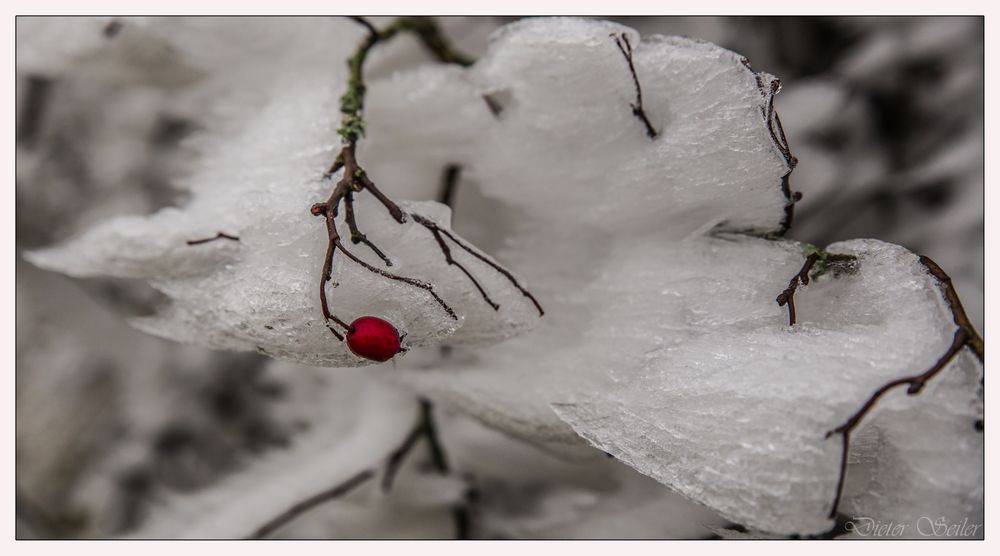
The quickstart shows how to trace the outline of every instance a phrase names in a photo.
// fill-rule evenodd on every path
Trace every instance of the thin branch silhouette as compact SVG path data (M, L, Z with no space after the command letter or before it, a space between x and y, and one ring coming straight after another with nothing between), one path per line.
M950 346L931 367L922 373L889 381L875 390L856 412L851 415L844 423L826 433L826 438L836 435L841 435L842 450L837 485L829 517L834 518L838 513L843 494L847 471L851 434L871 410L887 393L901 386L907 386L906 393L912 396L918 395L929 381L945 369L966 346L980 362L984 362L984 346L983 341L970 322L954 288L950 277L929 257L921 256L919 261L937 281L943 289L943 293L951 312L956 329ZM976 429L981 430L981 423Z

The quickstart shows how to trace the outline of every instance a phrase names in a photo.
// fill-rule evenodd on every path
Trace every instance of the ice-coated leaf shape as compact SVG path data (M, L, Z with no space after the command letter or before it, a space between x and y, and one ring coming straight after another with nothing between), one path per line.
M767 532L811 534L827 530L840 458L840 438L825 439L826 432L844 422L883 382L928 370L951 343L954 325L936 282L907 250L872 240L831 245L830 250L859 256L857 274L821 277L796 295L799 323L792 328L774 299L804 260L796 244L729 236L664 243L651 238L613 247L598 277L587 286L564 296L566 304L552 306L552 319L530 334L500 346L457 355L438 369L398 377L510 433L555 445L573 441L561 420L597 447L735 521ZM960 518L982 508L982 436L973 426L982 413L980 381L983 367L969 354L963 354L917 398L894 392L881 403L853 448L851 472L843 509L866 515L907 516L919 511ZM878 433L880 442L864 442L865 436Z
M769 103L778 86L771 76L753 73L739 55L699 41L657 37L640 41L637 32L611 23L567 19L521 21L498 32L488 54L472 68L424 68L371 83L371 141L362 144L361 154L374 180L382 166L391 178L386 188L398 198L428 198L428 171L442 162L460 163L477 188L496 203L489 210L514 216L496 241L506 247L499 255L529 278L548 314L532 332L498 346L452 351L452 356L420 370L403 363L391 375L434 398L469 412L494 428L563 449L580 449L581 437L648 475L750 528L777 533L817 533L833 525L828 518L841 446L825 432L841 423L884 381L926 370L946 348L954 329L936 283L904 249L876 242L841 243L829 249L860 256L856 275L824 276L796 296L801 323L791 328L774 298L802 264L801 246L739 236L709 236L706 231L748 232L755 236L782 229L790 195L782 179L792 166ZM182 220L117 249L82 244L34 260L81 275L115 267L157 277L155 283L175 298L185 297L159 326L162 334L234 348L257 346L279 356L323 364L348 364L329 343L314 296L323 241L320 223L301 218L302 209L326 194L315 172L333 158L337 81L295 76L275 87L273 101L202 146L214 165L196 171L193 203L179 214L161 213L156 218ZM950 516L982 509L982 436L972 427L981 414L981 366L965 353L916 399L897 392L857 431L843 510L890 516L925 510ZM454 328L423 293L377 285L339 266L330 291L334 307L401 311L389 318L404 322L415 343L433 344ZM359 203L366 232L397 261L399 271L419 270L442 256L420 227L394 225L375 204ZM455 267L437 266L431 279L478 302L462 306L465 322L455 335L507 337L522 319L484 321L464 312L484 309ZM629 104L636 100L627 64L611 35L629 35L645 108L660 135L651 141ZM211 235L222 226L244 239L201 246L209 256L172 252L183 239ZM430 205L405 205L445 225L448 217ZM508 285L502 305L529 306ZM484 104L486 93L502 105L495 118ZM398 195L390 187L412 187L419 195ZM501 289L499 276L475 271ZM939 430L946 442L921 433Z
M146 279L170 297L173 303L158 316L138 322L141 328L164 337L227 349L258 350L280 358L324 366L351 366L365 363L334 338L324 325L318 299L320 274L326 247L326 232L322 219L309 215L309 206L327 198L334 183L320 177L335 156L337 115L336 100L342 85L338 77L301 71L273 86L266 101L257 96L247 100L240 117L198 137L194 142L204 157L183 185L193 196L185 207L165 209L149 217L130 216L110 221L63 245L26 256L37 265L77 276L107 275ZM345 223L339 224L346 246L374 266L434 285L434 291L457 313L453 316L425 290L371 273L337 253L327 293L334 313L347 322L364 315L380 316L392 322L413 346L432 344L462 328L453 341L493 342L517 333L538 320L537 310L507 278L454 242L450 247L453 257L473 274L501 309L493 310L457 266L449 266L433 234L412 219L398 225L370 195L360 194L355 205L361 230L389 256L394 266L387 267L363 245L351 245ZM445 231L450 227L449 209L436 203L400 203L405 210L432 220ZM190 246L186 241L212 237L219 231L239 237L239 241L223 240ZM385 190L399 200L408 198L407 182L386 184ZM456 241L475 249L459 237ZM378 170L370 173L378 181Z
M775 311L772 285L801 259L764 242L715 245L715 270L704 268L701 275L646 267L633 293L616 295L614 304L606 308L607 334L617 347L630 347L635 334L654 329L643 321L655 317L662 340L642 343L645 352L621 363L611 363L598 384L554 404L557 413L596 446L740 523L776 533L817 533L825 530L838 475L840 437L826 438L825 433L845 421L882 383L928 370L950 345L954 326L935 279L904 249L872 241L835 244L830 250L859 256L857 275L822 278L797 296L800 323L791 329ZM851 455L869 466L872 484L861 491L849 489L847 506L862 515L893 519L935 514L960 519L982 505L982 435L973 426L982 413L979 382L983 368L966 352L917 398L907 397L902 389L886 397L868 422L869 434L879 434L878 442L857 442ZM679 255L660 256L650 248L651 259L691 268ZM653 316L644 300L656 298L664 299Z
M443 95L475 87L505 100L494 123L475 120L482 139L456 149L481 191L518 215L501 255L526 274L549 310L540 327L497 347L456 352L438 364L393 377L511 434L575 453L575 432L641 471L743 524L767 532L810 534L828 530L840 454L840 440L824 438L885 381L927 370L949 345L954 328L935 281L904 249L876 242L847 243L830 248L859 254L862 266L857 275L822 278L799 293L800 324L791 329L775 297L804 263L800 245L733 236L704 238L705 232L727 230L763 234L781 228L788 199L781 181L792 165L769 105L778 81L750 70L740 56L703 42L673 38L640 39L628 28L594 21L549 19L520 22L498 31L486 56L470 70L439 69L455 76ZM901 516L915 506L953 516L981 506L981 438L972 426L981 410L978 377L982 367L966 354L917 399L896 393L859 437L851 462L873 466L850 480L842 509ZM899 457L875 457L862 439L893 425L881 423L901 411L903 404L929 426L950 430L955 444L937 449L900 419L906 434L887 435L879 450ZM645 107L660 135L651 141L629 107L635 94L625 60L610 34L630 35ZM940 461L962 470L945 481ZM471 114L479 100L468 94L462 108ZM859 497L859 487L878 493Z
M570 19L531 19L504 27L495 34L488 53L472 70L472 78L487 91L502 91L509 99L496 125L485 128L483 144L489 154L470 161L473 175L484 183L485 193L538 214L591 223L619 231L628 227L660 227L665 220L675 238L711 222L731 230L771 231L781 226L785 201L780 179L791 170L772 133L769 105L774 77L753 72L741 56L709 43L685 38L655 36L641 41L637 31L607 22ZM636 94L626 61L611 35L627 36L634 50L634 66L642 88L644 108L659 135L652 141L630 107Z
M706 227L763 234L783 228L790 193L784 180L793 165L771 102L781 83L771 75L754 72L742 56L707 42L677 37L654 36L642 40L633 29L609 22L566 18L537 18L509 24L494 33L487 53L472 67L434 66L401 72L372 84L369 107L372 134L365 154L398 175L407 175L400 165L431 161L461 163L468 177L481 185L484 194L555 224L583 222L622 234L631 229L656 229L670 237L683 237ZM644 107L659 135L652 141L630 107L636 93L626 60L612 36L627 36L633 48L635 68L642 87ZM420 151L424 157L397 158L398 144ZM408 173L427 176L429 170L415 165ZM484 96L501 109L493 117Z

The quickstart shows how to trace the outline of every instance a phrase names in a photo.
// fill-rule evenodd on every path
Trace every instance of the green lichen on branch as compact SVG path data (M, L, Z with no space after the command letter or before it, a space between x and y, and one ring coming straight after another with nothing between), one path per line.
M846 273L850 274L856 271L857 259L854 255L829 253L826 249L810 244L805 244L802 250L803 256L808 259L811 255L815 255L816 259L809 273L810 279L815 279L832 270L837 276L841 273Z
M365 134L365 121L363 115L366 87L363 76L363 65L369 53L375 45L389 40L401 32L413 33L424 47L440 62L469 66L475 61L453 48L445 38L433 18L425 17L399 17L381 31L377 30L363 18L351 18L368 29L368 36L348 60L348 79L347 88L340 99L341 125L337 132L347 144L355 142Z
M794 301L794 296L799 285L805 286L809 284L810 280L818 277L832 269L837 276L841 273L852 273L856 270L857 258L852 255L831 253L822 248L806 243L802 250L805 261L799 272L794 275L790 281L787 288L778 295L775 300L779 306L787 306L789 318L789 326L793 326L796 322L796 315Z

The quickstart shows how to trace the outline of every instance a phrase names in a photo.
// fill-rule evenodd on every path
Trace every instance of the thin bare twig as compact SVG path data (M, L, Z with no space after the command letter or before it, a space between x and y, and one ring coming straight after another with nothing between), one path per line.
M451 307L435 292L432 284L415 279L394 274L375 267L359 258L344 247L341 241L337 239L334 244L349 258L362 267L372 272L393 280L405 283L424 290L428 292L432 297L446 312L452 319L458 320L457 315Z
M761 108L761 112L772 140L788 166L788 171L781 178L781 189L786 200L783 217L777 229L767 234L766 237L782 237L791 227L794 215L795 206L802 198L802 193L791 189L790 176L798 161L792 154L779 116L774 107L774 98L780 89L780 80L774 78L766 84L762 74L754 71L748 59L743 57L739 60L747 69L752 72L759 90L766 101Z
M647 136L651 139L657 138L658 133L652 125L646 114L643 106L641 86L633 62L633 51L627 34L623 33L619 35L615 33L610 34L614 39L617 46L626 60L636 91L636 101L630 105L633 115L639 119L645 126Z
M944 289L944 295L953 316L954 323L961 329L965 330L969 337L967 345L980 362L984 363L984 343L982 338L977 332L968 317L953 285L952 279L933 260L926 256L920 256L919 261L937 280Z
M381 486L382 492L387 492L391 490L396 476L405 458L414 447L419 440L426 434L423 412L421 410L420 417L416 424L404 440L402 444L390 453L386 463L382 478Z
M443 238L445 237L450 240L456 245L476 258L483 262L508 279L511 284L534 304L540 316L544 316L544 311L537 299L515 279L511 273L459 239L448 230L439 226L432 221L419 215L413 214L414 221L428 229L438 242L439 246L444 254L448 264L457 266L467 275L482 295L485 301L495 309L499 310L499 305L492 300L475 278L465 267L453 259L449 248Z
M207 238L191 240L187 240L186 243L188 245L196 245L203 244L223 239L227 240L236 241L240 241L239 237L225 233L220 231L215 236Z
M789 326L796 324L796 317L794 301L794 295L800 283L804 286L809 284L809 273L818 259L818 255L814 254L810 254L806 259L801 269L790 281L788 287L784 290L776 297L776 301L780 307L787 305L789 316Z
M841 436L842 450L836 492L829 516L833 518L837 515L843 494L847 471L851 434L881 398L894 389L903 386L907 386L906 393L910 395L917 395L922 391L926 384L949 365L964 347L968 347L982 364L984 357L984 348L982 339L971 324L955 291L951 279L936 263L926 256L920 256L920 263L935 277L942 288L956 327L952 342L948 349L929 369L922 373L889 381L874 391L861 407L842 424L826 433L826 438L839 434ZM976 428L981 431L981 419Z
M371 469L365 469L345 481L306 499L296 504L259 527L252 533L245 538L251 540L267 538L282 527L301 515L320 505L348 494L355 489L375 476L375 471Z
M499 305L491 299L483 287L474 276L467 268L452 257L451 251L443 238L439 227L432 222L417 215L414 215L414 220L425 227L430 231L437 242L443 254L448 265L453 265L460 269L471 281L480 293L486 302L495 310L499 310Z
M539 313L539 316L544 316L545 312L535 297L515 279L511 273L459 239L448 230L443 228L439 228L441 233L471 255L483 262L505 277L520 293L531 301Z
M825 269L827 264L839 264L855 262L856 258L850 255L828 253L823 250L816 250L807 256L801 269L790 281L788 287L779 294L775 299L779 306L787 306L789 315L789 326L796 324L796 314L794 302L794 296L799 285L806 286L810 283L810 275L817 263L822 264L821 268Z
M393 262L373 243L369 240L365 234L361 233L357 225L355 215L353 204L353 193L349 190L345 195L343 200L345 207L345 222L347 223L351 236L351 240L353 244L363 243L369 247L376 255L382 259L386 266L391 267Z

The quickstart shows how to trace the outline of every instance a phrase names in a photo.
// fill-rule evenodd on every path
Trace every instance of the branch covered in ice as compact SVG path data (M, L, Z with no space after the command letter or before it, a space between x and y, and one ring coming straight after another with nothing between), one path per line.
M328 366L349 366L363 363L329 335L324 317L327 307L310 288L322 273L324 299L336 300L336 313L347 323L359 316L376 315L394 324L411 346L430 345L461 330L451 341L495 342L527 329L537 319L536 302L524 293L522 282L450 230L448 209L435 204L391 203L395 211L384 212L385 195L350 198L348 210L323 212L329 229L350 229L352 238L380 248L351 253L352 257L323 257L328 236L309 214L329 184L321 176L333 157L331 143L335 126L329 107L340 81L303 72L272 86L270 99L247 101L254 107L253 116L208 132L199 138L204 160L186 182L194 197L184 209L167 209L147 218L129 217L113 220L62 246L28 256L35 264L79 276L107 275L147 279L173 301L160 315L137 323L142 329L171 338L227 349L257 350L279 358ZM201 243L194 238L213 237L220 230L240 241ZM443 235L454 245L449 266L435 234ZM342 183L372 183L362 171L357 179L354 166ZM406 182L385 185L389 190L406 191ZM400 222L404 210L422 217ZM358 222L365 222L364 236L354 233ZM477 278L454 272L456 264ZM482 302L481 291L490 291L490 303ZM392 272L379 268L391 262Z

